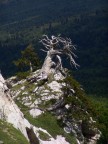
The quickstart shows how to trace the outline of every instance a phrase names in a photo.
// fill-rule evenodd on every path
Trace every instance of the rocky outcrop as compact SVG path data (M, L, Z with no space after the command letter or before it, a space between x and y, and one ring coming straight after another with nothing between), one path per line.
M4 79L0 73L0 119L6 120L8 122L12 124L13 124L13 126L21 131L28 140L29 140L28 137L26 129L26 127L29 127L30 129L31 126L29 122L25 119L23 114L18 107L14 102L12 98L8 88L7 87Z
M74 135L78 144L85 144L83 143L91 144L89 143L95 144L97 140L100 136L100 132L99 131L94 125L95 122L92 120L89 114L85 109L84 107L80 106L83 102L82 101L77 95L75 90L73 86L72 86L64 80L65 78L60 72L56 73L52 68L52 72L47 79L47 81L40 80L36 79L37 75L38 75L38 71L33 73L32 75L27 78L27 80L23 80L16 83L12 82L12 79L10 79L12 84L13 89L15 86L15 90L12 90L13 94L16 96L12 97L16 100L20 100L22 104L23 104L29 108L30 108L29 113L35 118L44 113L46 113L46 111L49 111L55 115L58 121L66 133L69 134L67 133ZM47 105L44 106L45 103L49 103L53 100L53 104ZM16 87L19 87L21 88L16 90ZM79 113L77 117L77 119L75 115ZM31 89L27 89L29 88L32 84ZM40 105L43 107L45 108L41 108ZM81 114L83 118L79 118L81 117ZM35 98L35 99L32 98L36 97ZM87 121L84 120L87 119ZM26 87L25 85L26 82ZM21 97L18 96L20 95Z
M24 114L21 112L19 108L15 103L12 98L12 96L9 89L8 88L4 79L0 73L0 119L1 119L10 123L17 129L19 129L21 132L26 138L30 143L31 144L53 144L58 143L56 144L61 144L62 141L62 144L68 144L70 143L66 142L65 138L61 136L57 136L55 140L46 130L45 130L41 128L36 127L31 124L30 124L28 120L24 118ZM39 136L39 131L41 131L47 134L50 138L48 141L41 140ZM33 111L29 111L32 113L33 113Z

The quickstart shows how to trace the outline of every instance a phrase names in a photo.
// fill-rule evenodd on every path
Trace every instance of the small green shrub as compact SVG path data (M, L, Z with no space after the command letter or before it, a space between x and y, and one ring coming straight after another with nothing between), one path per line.
M70 135L64 132L63 128L59 126L58 122L55 116L48 112L45 113L41 115L37 118L35 119L27 113L25 115L30 122L34 125L38 127L40 127L46 130L47 130L55 139L57 135L61 135L67 138L65 139L69 142L71 143L69 144L77 144L77 143L73 135Z
M30 72L28 71L26 72L19 72L15 75L17 75L17 79L20 80L25 79L28 75L29 77Z
M81 126L83 135L88 138L90 138L94 136L95 136L96 132L96 130L94 128L93 122L92 124L88 122L90 121L87 119L86 119L82 121L82 125Z
M16 129L10 124L1 120L0 121L0 140L4 142L4 144L14 144L12 143L17 144L29 144L29 142L27 140L20 131Z
M43 141L48 141L50 138L50 136L42 131L38 130L40 131L38 131L40 139L45 140Z

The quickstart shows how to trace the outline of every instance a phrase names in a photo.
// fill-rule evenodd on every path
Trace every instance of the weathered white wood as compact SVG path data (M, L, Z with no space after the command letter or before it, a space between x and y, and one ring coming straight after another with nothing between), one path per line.
M75 48L75 47L72 43L71 39L66 38L66 39L63 38L59 36L58 37L52 36L51 35L51 39L50 37L49 39L47 35L44 35L42 40L40 41L45 47L45 51L43 48L42 51L47 52L47 55L45 59L42 67L40 73L49 76L47 75L51 72L51 68L54 67L56 71L57 70L63 71L62 62L61 55L65 55L69 58L70 62L70 64L76 67L79 65L75 62L74 57L76 57L76 56L73 51ZM54 58L58 59L55 61L52 59Z

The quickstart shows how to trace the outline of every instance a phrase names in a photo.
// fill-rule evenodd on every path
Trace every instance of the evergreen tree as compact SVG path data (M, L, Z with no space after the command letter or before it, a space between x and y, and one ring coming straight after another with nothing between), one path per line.
M26 49L23 51L21 51L21 58L17 59L19 60L14 61L14 64L18 67L19 71L23 72L29 70L30 70L30 72L34 71L34 70L38 69L38 68L40 64L39 58L35 51L35 49L34 49L32 44L28 45Z

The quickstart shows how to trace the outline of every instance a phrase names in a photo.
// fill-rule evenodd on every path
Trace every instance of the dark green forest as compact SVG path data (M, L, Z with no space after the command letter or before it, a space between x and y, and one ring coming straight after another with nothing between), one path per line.
M0 68L3 74L6 78L16 74L17 70L13 62L18 59L21 55L21 51L25 49L29 44L33 45L41 60L44 58L44 53L41 52L39 48L43 46L39 42L43 34L54 35L61 34L63 37L67 37L71 38L77 49L76 52L78 59L75 61L81 66L77 70L68 66L74 76L83 86L87 93L92 94L99 96L107 96L108 90L107 86L108 84L108 58L107 54L108 48L108 6L107 0L67 0L69 1L63 0L62 1L54 0L52 1L48 0L0 0ZM68 65L68 61L64 61L64 65Z
M68 61L64 60L64 66L69 68L71 72L73 77L80 83L88 95L87 99L91 99L92 103L90 101L91 110L92 108L94 113L95 111L97 116L96 119L99 123L99 128L102 133L101 141L100 139L99 144L108 144L108 82L108 55L107 57L108 49L108 0L52 0L54 1L49 0L0 0L0 69L4 77L7 78L16 74L20 70L15 66L14 62L22 58L22 54L28 46L32 45L39 58L40 58L42 63L46 55L40 50L42 46L40 42L39 42L43 34L47 34L49 36L54 35L56 36L60 34L63 38L67 37L71 38L73 43L77 47L75 53L78 57L75 61L81 66L76 69L69 66Z

